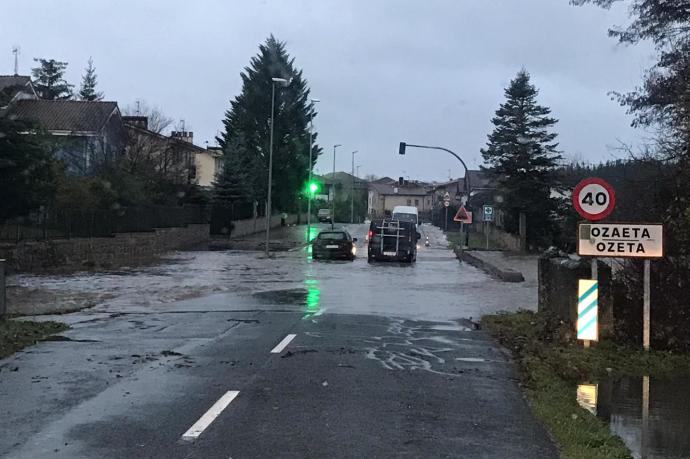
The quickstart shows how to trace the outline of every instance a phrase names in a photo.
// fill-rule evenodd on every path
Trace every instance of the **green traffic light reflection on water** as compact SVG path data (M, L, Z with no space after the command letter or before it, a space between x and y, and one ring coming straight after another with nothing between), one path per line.
M319 281L315 279L306 279L304 282L307 291L305 303L306 309L305 314L306 312L305 318L315 314L319 311L320 293L319 285Z

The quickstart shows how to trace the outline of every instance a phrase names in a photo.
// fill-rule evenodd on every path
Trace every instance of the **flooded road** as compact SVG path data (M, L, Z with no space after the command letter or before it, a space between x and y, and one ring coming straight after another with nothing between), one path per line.
M367 263L364 224L349 227L358 241L359 258L352 262L313 262L307 245L266 258L259 252L182 252L161 265L110 273L87 273L70 276L19 276L11 279L30 305L35 293L73 304L86 297L94 306L74 313L35 317L66 322L73 328L0 362L0 431L0 457L112 458L131 457L193 458L264 457L557 457L557 450L542 427L533 418L517 384L517 377L508 356L475 323L483 313L536 307L536 284L505 284L456 259L438 228L422 227L432 246L421 248L415 265Z
M203 309L226 310L245 305L255 294L268 291L285 291L288 298L301 290L310 301L304 312L371 314L423 319L448 320L459 318L478 318L483 314L504 310L536 309L537 301L536 281L514 284L501 283L470 265L460 263L448 248L445 236L437 227L421 225L423 236L429 235L431 247L420 245L417 263L410 265L390 263L368 264L366 258L366 225L345 225L357 239L358 257L352 262L313 262L309 246L286 252L275 252L273 258L266 260L261 252L244 251L202 252L182 252L168 258L156 266L102 273L86 273L64 276L44 276L22 275L10 278L10 286L18 290L11 308L44 314L51 308L58 311L75 309L85 301L92 307L85 314L133 312L150 312L174 309ZM300 238L306 239L306 227L294 227Z
M636 458L660 459L665 458L690 458L690 397L687 389L690 385L690 378L658 379L646 378L627 378L617 381L603 381L596 385L596 394L591 405L598 417L607 422L614 433L621 437ZM588 394L594 394L594 389L590 389Z

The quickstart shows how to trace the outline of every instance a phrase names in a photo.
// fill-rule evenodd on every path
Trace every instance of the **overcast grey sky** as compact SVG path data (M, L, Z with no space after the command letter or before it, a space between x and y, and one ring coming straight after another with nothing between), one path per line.
M172 1L2 0L4 21L0 35L0 50L5 50L0 65L0 74L12 73L11 45L21 45L20 73L28 74L36 56L69 61L68 80L77 85L89 56L93 56L102 92L122 108L141 98L177 120L185 118L187 128L194 131L196 144L212 143L230 101L241 89L240 73L269 33L284 41L310 84L313 96L322 99L314 124L325 152L316 169L325 173L332 169L332 144L339 143L337 170L349 170L353 149L362 175L371 173L396 177L404 173L414 179L441 180L462 175L456 160L442 152L416 150L403 157L396 154L399 140L445 146L459 153L474 168L481 163L480 152L491 129L490 119L503 99L503 89L523 65L541 92L540 102L553 108L563 152L594 162L623 155L612 149L618 142L639 143L645 134L630 128L630 116L606 95L609 90L625 91L635 87L654 56L650 47L622 47L606 36L608 26L627 23L626 5L608 11L593 7L573 7L565 0L233 0Z

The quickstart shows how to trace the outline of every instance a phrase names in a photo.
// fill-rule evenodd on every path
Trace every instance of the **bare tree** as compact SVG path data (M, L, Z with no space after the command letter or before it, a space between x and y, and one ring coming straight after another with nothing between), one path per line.
M144 116L148 118L148 130L160 134L167 130L172 125L174 120L166 115L156 106L151 106L144 100L138 100L133 104L127 105L123 110L123 114L126 116Z

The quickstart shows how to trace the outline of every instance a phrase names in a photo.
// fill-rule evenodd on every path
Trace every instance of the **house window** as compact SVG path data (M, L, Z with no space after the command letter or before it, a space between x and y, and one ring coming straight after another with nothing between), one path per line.
M411 199L407 199L407 205L410 206L411 206L412 201Z
M419 206L419 200L417 199L415 199L415 206Z

